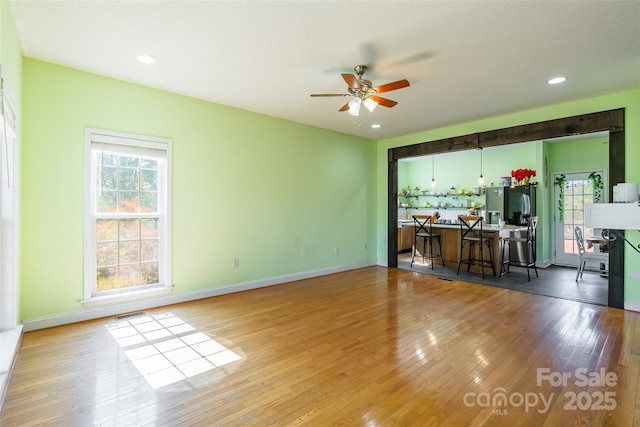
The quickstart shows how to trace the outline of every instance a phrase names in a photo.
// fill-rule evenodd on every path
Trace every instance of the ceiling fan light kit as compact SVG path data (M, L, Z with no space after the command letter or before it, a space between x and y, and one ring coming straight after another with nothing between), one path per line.
M361 100L360 98L352 98L347 104L349 108L348 113L353 116L359 116L359 115Z
M398 102L389 99L377 96L377 94L392 91L410 86L410 83L405 79L385 84L377 87L373 87L372 82L362 77L367 69L367 65L358 65L353 68L357 77L352 74L342 74L343 79L347 84L347 89L348 93L342 94L311 94L310 97L319 97L352 96L352 99L340 108L339 112L345 111L354 116L358 116L362 103L372 113L379 104L389 108L394 107Z
M374 99L370 98L366 98L363 103L366 108L371 112L373 112L378 105L378 104Z

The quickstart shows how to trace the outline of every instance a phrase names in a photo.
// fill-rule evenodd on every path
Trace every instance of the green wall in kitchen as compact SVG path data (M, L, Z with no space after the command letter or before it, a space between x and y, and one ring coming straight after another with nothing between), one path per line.
M483 149L482 168L487 186L498 185L501 176L510 177L511 170L524 168L536 170L536 175L531 182L538 182L536 211L539 217L538 260L545 265L553 261L552 233L553 229L553 187L545 184L552 181L551 177L554 172L581 171L600 169L608 170L608 147L605 143L609 138L605 135L588 136L561 142L546 142L538 141ZM435 191L446 191L451 187L470 189L477 186L477 180L480 173L480 155L478 149L459 152L434 155L434 160L436 180L438 184ZM413 188L417 185L424 189L431 189L430 185L432 170L431 155L419 161L401 161L398 174L401 184L400 188L408 186ZM543 149L544 157L537 155L539 148ZM548 159L546 169L544 165L544 158Z
M480 155L480 150L470 150L455 153L439 154L434 156L434 176L436 180L436 191L447 191L452 185L458 189L470 189L478 186L478 179L481 172ZM482 155L482 173L488 186L499 184L500 176L510 176L511 170L524 168L537 170L535 142L517 145L484 149ZM407 161L407 184L413 188L417 185L424 189L429 188L432 176L432 166L431 155L420 161Z
M188 293L257 280L375 262L376 217L375 142L166 92L39 61L24 58L22 196L22 319L34 319L83 310L83 296L84 128L91 127L173 139L172 220L172 267L174 294ZM233 258L240 258L240 268L232 269Z
M482 161L482 173L485 178L486 186L498 186L502 177L510 177L513 169L531 169L536 171L536 176L531 181L539 184L536 189L537 195L536 213L539 217L538 227L543 230L546 224L550 222L551 213L546 211L543 165L538 152L542 145L542 141L533 141L525 143L496 147L483 148ZM480 153L477 149L452 153L438 154L434 156L435 175L437 184L434 191L448 191L452 185L458 190L463 189L468 190L478 186L478 180L480 173ZM416 185L431 190L430 183L432 170L431 155L420 161L400 161L399 164L408 165L403 173L399 168L399 182L405 180L413 189ZM538 239L538 259L542 262L548 262L551 253L546 247L542 239ZM407 176L400 179L403 174Z
M388 152L390 148L404 146L456 136L469 134L576 115L621 108L625 108L625 166L627 182L640 182L640 170L637 166L640 156L640 89L615 93L527 110L460 124L455 124L378 142L377 168L378 214L377 230L378 234L378 258L383 262L387 262L387 188ZM640 283L632 279L632 271L637 271L640 264L640 255L627 247L625 251L625 301L640 303ZM537 146L535 164L543 165L544 148ZM628 232L627 236L633 242L640 242L640 232ZM544 190L543 198L547 204L549 187ZM550 231L550 223L543 230L546 236Z
M597 169L604 169L608 172L609 151L608 144L608 135L599 135L594 137L587 136L562 142L553 143L545 142L545 154L548 161L548 169L550 173L573 171L591 171Z

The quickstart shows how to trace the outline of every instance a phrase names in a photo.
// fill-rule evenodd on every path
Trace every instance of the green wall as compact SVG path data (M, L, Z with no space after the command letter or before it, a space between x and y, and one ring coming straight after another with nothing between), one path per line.
M478 186L478 180L480 173L480 150L470 150L460 152L435 155L433 160L436 183L435 191L447 191L452 185L457 188L470 189ZM501 176L510 176L511 170L524 168L537 170L536 157L536 142L493 148L484 149L482 155L482 170L487 186L498 185ZM420 161L399 162L407 165L406 176L407 180L406 184L413 188L417 185L424 189L429 188L432 176L432 164L431 155ZM399 169L399 183L401 174Z
M598 136L593 138L586 137L568 141L567 142L551 143L545 142L545 152L548 162L548 169L550 174L554 173L570 171L591 171L597 169L604 169L608 172L609 160L608 136Z
M385 263L387 259L387 172L388 166L387 161L388 149L413 144L519 125L588 113L621 108L625 108L625 131L626 135L625 158L626 182L640 182L640 168L637 167L640 156L640 89L616 93L519 112L431 130L395 138L379 141L377 159L378 221L377 225L378 241L378 258ZM625 301L640 302L640 284L631 278L632 271L637 271L640 264L640 255L628 248L625 251ZM544 149L538 145L536 153L536 164L540 165L543 161ZM627 236L633 242L640 242L640 232L628 232ZM548 234L550 223L543 228L543 233ZM544 197L545 203L548 196Z
M90 127L169 138L173 139L172 222L172 269L174 294L188 293L278 276L375 262L376 198L375 142L169 93L39 61L24 58L23 122L22 275L22 319L32 319L83 310L83 249L84 127ZM240 268L232 269L232 258L240 258Z

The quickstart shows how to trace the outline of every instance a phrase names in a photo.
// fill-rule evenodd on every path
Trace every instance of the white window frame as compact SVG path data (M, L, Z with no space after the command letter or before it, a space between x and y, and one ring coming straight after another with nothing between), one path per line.
M84 295L83 305L87 306L119 302L123 302L171 293L171 176L172 140L168 139L90 128L85 128L85 204ZM158 256L159 270L159 284L139 287L127 288L117 291L97 292L96 237L96 221L98 216L103 216L96 213L95 169L92 164L92 147L99 145L115 152L140 155L151 154L155 157L162 158L166 163L166 167L159 169L159 197L158 204L159 224L158 228L159 238Z
M0 187L1 204L0 211L2 218L0 226L0 332L10 330L18 326L18 272L19 258L18 235L19 205L18 201L19 193L18 181L19 173L19 151L16 128L15 99L9 94L4 86L4 79L0 76ZM4 364L0 360L0 371L4 368ZM0 353L0 357L6 356Z

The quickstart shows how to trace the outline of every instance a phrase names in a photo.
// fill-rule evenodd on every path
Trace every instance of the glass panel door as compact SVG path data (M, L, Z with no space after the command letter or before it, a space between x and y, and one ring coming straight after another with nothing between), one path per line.
M601 232L592 228L584 228L584 205L593 203L599 200L604 191L594 188L594 180L589 176L598 173L601 177L605 176L603 171L597 171L592 173L574 173L554 174L554 241L555 263L559 265L572 266L578 266L578 249L575 238L575 227L581 227L585 239ZM600 250L595 246L587 246L587 251Z

